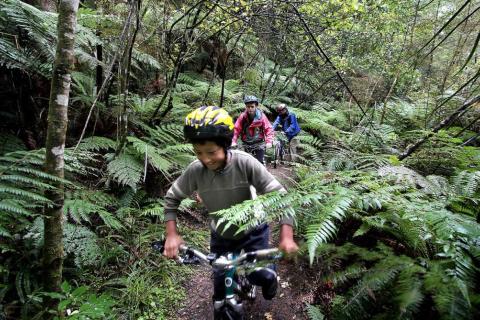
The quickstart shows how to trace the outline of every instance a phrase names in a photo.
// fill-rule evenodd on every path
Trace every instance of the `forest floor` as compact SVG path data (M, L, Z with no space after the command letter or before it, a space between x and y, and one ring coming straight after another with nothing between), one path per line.
M246 319L265 320L288 320L295 319L299 320L308 319L305 307L307 303L319 302L316 293L320 281L319 276L314 269L309 268L308 264L304 261L283 260L278 263L279 286L276 297L270 301L264 299L259 288L255 301L245 301ZM185 282L185 289L187 293L187 299L177 309L173 319L186 320L213 319L213 307L211 297L213 291L213 287L210 267L205 265L195 266L195 270ZM285 166L281 166L276 169L268 167L269 171L280 180L286 186L293 184L291 178L292 174L291 170ZM273 232L271 243L273 245L276 243L277 233ZM198 222L204 224L207 229L207 223L197 216Z

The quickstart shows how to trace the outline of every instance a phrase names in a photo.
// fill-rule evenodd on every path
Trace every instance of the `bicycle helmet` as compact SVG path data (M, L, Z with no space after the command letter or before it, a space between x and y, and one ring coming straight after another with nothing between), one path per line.
M288 111L288 109L286 105L287 104L281 103L277 105L276 110L278 112L279 112L285 109L286 110Z
M184 132L185 138L190 141L214 139L215 140L222 139L226 140L228 145L231 144L231 140L233 136L233 131L234 125L233 120L225 110L215 106L203 106L196 109L187 115L185 119Z
M259 102L257 97L252 95L249 95L245 96L244 100L244 104L250 103L254 102L257 106Z

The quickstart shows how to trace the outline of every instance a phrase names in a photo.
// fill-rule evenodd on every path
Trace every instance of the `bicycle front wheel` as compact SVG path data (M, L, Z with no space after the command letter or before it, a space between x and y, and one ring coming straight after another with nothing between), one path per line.
M273 168L277 168L277 164L278 164L281 158L281 145L280 143L276 143L274 149L273 164Z
M233 308L232 307L227 305L220 310L215 310L214 313L214 320L244 320L245 316L243 308L240 310L233 310Z

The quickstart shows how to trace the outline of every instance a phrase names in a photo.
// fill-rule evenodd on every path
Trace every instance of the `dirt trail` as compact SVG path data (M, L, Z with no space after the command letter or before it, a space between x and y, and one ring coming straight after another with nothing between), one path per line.
M246 319L263 320L288 320L295 319L302 320L308 318L305 312L305 302L312 302L311 294L308 294L309 290L305 286L305 270L301 267L296 265L292 262L287 262L283 261L278 265L279 282L280 286L276 297L270 301L263 299L260 291L258 291L256 300L252 302L249 301L245 302ZM213 291L210 268L207 266L198 266L196 271L193 276L188 282L187 290L189 297L182 307L178 310L175 319L189 320L208 319L213 319L213 308L211 300L211 294Z
M292 261L280 261L278 265L279 286L277 295L273 300L269 301L263 299L260 287L255 301L245 301L246 319L265 320L289 320L293 319L300 320L308 319L305 310L305 303L309 303L313 302L312 287L317 280L314 272L303 263L296 263ZM174 319L189 320L213 319L213 307L211 299L211 295L213 291L213 286L211 276L211 268L208 266L201 265L195 267L196 271L192 274L191 278L186 281L186 290L188 297L186 301L177 309ZM291 172L288 168L282 166L276 169L269 168L269 171L273 174L285 185L292 185Z

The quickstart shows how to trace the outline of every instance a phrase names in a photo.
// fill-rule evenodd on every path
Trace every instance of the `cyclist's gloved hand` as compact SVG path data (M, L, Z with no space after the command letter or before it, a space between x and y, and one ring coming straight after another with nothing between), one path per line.
M231 146L232 148L236 148L238 146L236 142L232 142Z
M176 234L167 235L167 236L165 240L165 248L163 254L167 257L173 259L175 259L178 255L179 250L179 246L184 243L184 242L180 235Z
M272 147L272 143L267 143L266 146L267 150L268 149Z

